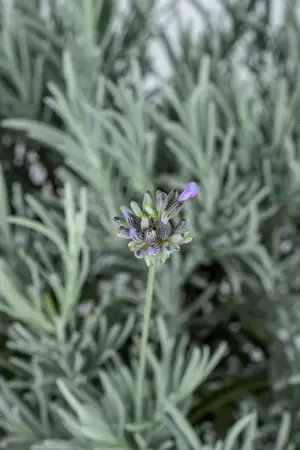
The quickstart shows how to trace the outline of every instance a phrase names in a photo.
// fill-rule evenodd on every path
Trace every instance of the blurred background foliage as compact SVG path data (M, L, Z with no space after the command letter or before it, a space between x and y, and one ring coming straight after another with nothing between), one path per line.
M285 2L280 22L274 22L273 0L224 0L216 14L202 0L185 0L194 10L194 20L202 24L200 30L182 19L177 1L139 0L0 0L0 118L1 122L0 249L0 362L1 368L0 407L1 447L14 450L159 449L274 449L279 450L300 448L300 311L299 307L300 227L300 149L299 144L300 92L299 58L300 54L299 0ZM143 424L134 423L135 376L147 272L142 262L133 258L123 241L116 238L112 219L122 204L141 200L145 190L181 188L191 179L201 185L200 195L187 209L188 219L196 239L158 271L155 289L155 299L148 356L147 388ZM170 68L170 74L162 77L152 45L159 45ZM170 21L177 22L177 42L167 32Z

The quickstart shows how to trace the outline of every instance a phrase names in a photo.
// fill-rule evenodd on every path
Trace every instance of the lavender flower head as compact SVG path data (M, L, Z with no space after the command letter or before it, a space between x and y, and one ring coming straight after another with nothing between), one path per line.
M140 259L145 259L148 266L153 265L154 259L159 260L162 265L172 252L180 250L180 246L191 241L192 237L187 227L186 221L183 219L176 223L174 219L182 209L185 201L197 195L199 187L195 182L190 182L185 187L183 191L179 196L173 190L168 194L157 190L155 200L149 191L145 193L142 208L135 202L130 203L131 209L123 206L121 207L124 217L115 217L114 220L118 226L118 236L131 240L128 245L130 250L134 252L135 256Z

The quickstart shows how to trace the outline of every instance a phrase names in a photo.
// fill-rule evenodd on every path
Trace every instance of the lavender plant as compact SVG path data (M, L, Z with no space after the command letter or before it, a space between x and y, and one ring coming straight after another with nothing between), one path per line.
M283 26L272 27L273 3L269 0L219 1L221 21L209 13L206 0L127 1L109 0L38 1L0 0L0 104L1 134L0 207L0 447L9 450L122 450L296 450L300 442L299 264L300 258L299 223L300 173L299 138L300 82L298 65L300 50L299 6L296 1L284 2ZM172 68L166 83L157 74L156 58L151 58L152 48L158 41ZM182 193L167 192L187 180L201 180L201 194L184 215L185 204L199 191L196 182L188 183ZM180 7L193 4L193 26L183 23ZM116 237L112 219L118 206L126 203L117 221L119 236L127 239L129 247ZM176 9L178 40L169 37L167 24ZM144 274L148 273L145 305ZM127 200L143 198L142 205ZM197 33L197 21L204 26Z
M156 190L155 202L149 190L144 196L142 208L134 201L130 202L131 210L123 205L121 209L125 218L115 217L114 220L119 226L118 236L122 238L131 239L128 246L138 259L145 259L149 268L146 297L143 328L140 349L140 354L137 378L136 401L135 405L136 409L136 420L140 422L141 418L143 397L144 397L143 384L145 372L146 356L146 352L149 330L154 285L155 279L155 265L157 260L162 265L172 253L180 250L181 245L191 242L193 238L188 229L186 220L182 219L175 224L175 220L187 200L196 196L199 188L198 184L194 182L189 182L179 196L173 189L169 194Z

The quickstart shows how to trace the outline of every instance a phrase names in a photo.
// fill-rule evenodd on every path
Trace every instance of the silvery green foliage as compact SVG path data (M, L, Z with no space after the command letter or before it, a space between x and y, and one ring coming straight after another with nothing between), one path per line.
M126 389L132 389L132 380L126 368L121 368L117 376L124 380L123 384L118 383L119 387L123 386L122 393L115 390L114 381L102 376L101 380L107 393L102 399L95 397L95 392L86 393L61 380L57 383L63 402L63 406L56 403L51 404L45 391L40 389L38 383L28 402L30 407L17 397L5 383L1 383L2 398L0 404L0 410L3 417L1 424L8 424L13 432L11 437L5 438L2 442L6 447L21 450L29 449L36 450L65 450L89 448L98 449L104 448L133 449L159 449L178 448L185 450L252 450L257 449L258 428L256 414L249 414L240 419L228 432L224 440L211 443L202 442L184 417L180 409L170 403L165 404L165 420L153 429L153 423L147 422L139 426L126 422L126 405L122 402L126 395ZM291 424L289 415L285 414L277 431L275 442L262 448L277 450L294 450L295 446L287 444ZM112 422L117 418L118 422Z
M186 353L186 338L168 341L166 337L167 330L163 321L158 319L159 340L163 348L161 360L157 359L151 351L148 355L151 373L147 385L147 401L144 411L144 423L136 424L132 421L133 413L133 397L135 386L134 374L117 358L109 371L99 371L100 390L88 386L85 381L77 386L75 381L64 378L57 378L57 386L60 396L55 400L49 400L42 376L43 372L35 368L33 372L34 376L33 392L27 394L26 403L16 397L6 383L2 383L3 398L0 404L2 423L10 423L14 431L13 435L4 442L17 444L20 436L24 446L18 448L43 449L93 448L108 448L139 449L148 448L159 449L172 448L175 442L179 449L204 449L208 450L235 449L254 449L257 437L256 426L256 417L252 414L243 418L229 431L225 441L208 444L201 442L193 429L186 420L185 415L193 390L208 376L220 359L225 349L221 347L214 355L209 355L209 349L203 349L202 354L195 348ZM277 439L276 449L283 449L288 437L290 422L289 416L285 415ZM173 361L171 357L171 353L176 357ZM235 446L240 441L239 447ZM14 415L11 408L15 410Z
M26 290L22 286L22 280L13 273L5 261L1 259L0 272L2 301L0 309L14 319L22 320L23 324L15 322L9 332L8 348L16 352L10 363L23 373L24 380L20 384L27 385L26 379L31 370L31 364L25 362L21 356L25 354L34 359L35 365L49 374L43 382L45 386L53 384L58 376L62 375L79 383L95 377L100 366L106 363L124 343L133 329L134 319L130 313L122 324L109 322L105 309L105 304L101 307L93 307L93 314L87 314L81 319L77 312L77 302L89 270L89 252L84 240L86 211L86 198L83 190L81 198L81 210L77 213L70 187L67 185L65 192L65 217L67 236L65 240L60 231L47 215L42 206L29 197L28 201L44 223L17 217L11 218L8 222L37 232L36 239L40 235L48 239L56 248L61 259L63 278L59 277L57 270L50 258L42 252L38 252L39 260L32 257L20 249L20 256L30 275L30 281ZM50 287L57 302L46 292ZM66 328L72 326L72 334L67 333ZM51 373L51 367L56 369Z
M219 128L218 123L223 115L230 120L230 113L224 110L226 104L220 87L215 85L210 79L210 59L204 56L201 61L199 83L192 89L188 99L183 104L172 89L165 87L167 98L179 117L179 121L173 122L153 111L153 116L161 126L166 135L169 148L178 162L182 175L189 178L197 176L201 181L203 192L198 198L201 208L196 217L192 210L190 219L194 228L199 230L198 247L193 247L195 253L214 255L222 262L235 289L239 289L235 277L237 265L249 267L260 280L266 289L271 289L274 270L270 257L259 241L259 233L260 221L269 216L271 211L266 210L263 216L258 213L260 205L266 198L268 193L268 187L259 184L257 178L245 177L241 178L238 174L238 164L231 156L235 137L234 124L229 122L224 132ZM219 157L216 143L217 137L221 146L221 158Z
M16 428L12 437L6 442L14 442L23 432L23 441L34 448L48 448L53 442L49 440L53 433L56 438L53 443L60 442L60 448L67 448L70 443L78 448L95 445L103 448L111 446L130 449L143 448L147 445L153 448L166 448L166 442L173 443L173 432L167 416L172 416L177 406L186 412L193 392L210 374L224 354L225 348L222 344L213 355L206 347L202 352L197 348L188 349L188 340L186 336L180 339L171 339L163 319L158 319L157 324L159 343L162 348L162 356L159 360L150 349L148 355L151 374L147 382L147 401L143 414L144 424L134 424L134 408L135 375L115 354L112 366L106 370L97 369L100 385L96 390L86 379L78 377L73 368L73 375L62 372L56 376L58 391L53 389L53 380L43 380L43 375L51 371L41 365L36 351L37 358L31 370L33 378L28 384L29 392L26 399L35 411L34 405L39 404L38 413L30 412L20 400L16 406L18 412L14 421ZM9 420L11 408L17 399L4 382L2 389L4 396L0 408L3 421ZM47 393L56 392L56 400L47 401ZM50 429L49 422L54 419L54 428ZM63 364L63 359L60 355L57 363ZM54 360L49 366L55 366ZM55 423L60 419L60 425Z
M171 62L173 83L160 83L157 97L147 90L141 62L147 53L146 37L157 31L153 15L154 1L140 8L132 0L128 13L120 14L117 1L14 1L1 2L0 77L0 110L4 132L22 132L46 151L63 159L55 173L63 186L57 199L43 191L39 196L23 196L22 187L7 189L0 173L0 291L1 329L8 341L0 362L5 374L0 389L0 425L8 434L0 440L3 447L14 450L78 450L110 448L168 450L293 449L290 437L299 422L296 415L283 414L281 425L272 416L273 410L282 412L287 405L295 414L299 409L299 322L297 316L299 249L297 221L299 214L299 166L298 131L299 113L299 32L296 25L278 30L266 40L277 45L278 36L284 36L287 65L284 70L275 58L282 53L266 50L259 70L247 71L247 82L241 78L243 58L235 63L231 32L210 20L204 39L181 27L179 46L176 50L163 32L161 37ZM148 369L144 422L136 425L133 420L136 359L145 286L145 268L128 253L121 240L116 239L112 219L120 206L163 184L166 189L181 188L189 178L201 182L201 195L186 207L187 220L196 236L192 246L167 262L157 274L151 341L147 351ZM202 407L201 388L211 390L222 387L225 370L218 365L227 354L222 343L214 352L206 346L189 345L186 332L202 338L207 322L216 330L230 310L262 337L260 322L265 321L273 343L270 360L276 404L261 416L271 425L260 427L255 414L244 414L219 442L214 431L191 426L188 413L194 402ZM215 261L226 273L219 284L206 279L203 268ZM224 1L226 15L237 6L239 18L255 2L241 1L234 6ZM200 288L202 293L189 303L185 295L185 284ZM124 362L124 346L129 342L131 366ZM165 169L162 153L172 159L172 170ZM98 290L90 296L87 287L91 277ZM205 9L195 0L196 10L207 19ZM216 313L212 305L218 301L225 306ZM260 312L255 323L249 309ZM246 38L245 58L251 56ZM255 22L245 20L242 30ZM205 313L200 319L196 314L201 308ZM135 32L136 21L142 26ZM173 114L164 113L167 106Z

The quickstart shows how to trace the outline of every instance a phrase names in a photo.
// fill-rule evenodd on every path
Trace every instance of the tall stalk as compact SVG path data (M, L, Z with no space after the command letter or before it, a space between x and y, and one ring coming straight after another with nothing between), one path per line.
M153 266L149 267L147 286L146 297L146 302L145 306L143 328L140 349L139 363L137 375L136 405L136 420L140 421L142 417L143 402L144 394L144 383L146 363L146 356L148 339L150 322L153 296L155 277L155 260Z

